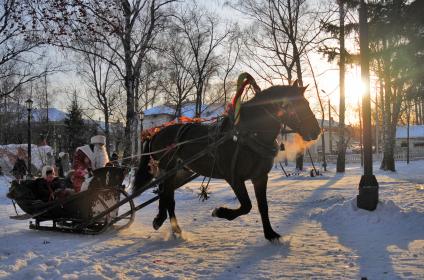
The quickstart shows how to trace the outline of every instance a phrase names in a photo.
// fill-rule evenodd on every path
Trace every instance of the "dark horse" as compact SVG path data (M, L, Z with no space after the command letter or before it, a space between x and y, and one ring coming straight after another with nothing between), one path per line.
M156 134L151 140L146 142L144 148L144 153L163 150L152 157L146 156L142 157L134 182L134 190L140 188L154 178L149 168L155 160L158 164L160 173L165 172L204 149L219 138L227 136L228 140L214 149L209 153L191 164L186 165L184 169L164 181L159 187L160 194L159 211L153 222L153 228L158 229L169 215L173 232L177 234L181 232L176 219L175 210L174 190L195 173L208 177L224 179L229 183L240 203L240 207L236 209L221 207L215 209L211 215L231 220L250 212L252 205L245 184L248 179L252 181L262 221L265 238L269 240L276 240L281 236L273 230L269 219L266 194L268 174L272 167L274 158L277 152L275 141L283 125L286 125L299 134L307 141L316 139L320 133L320 128L316 119L303 95L306 88L295 86L273 86L257 94L250 100L242 104L240 110L240 121L236 126L231 120L231 115L224 117L223 121L211 124L192 123L188 124L177 124L165 127ZM186 143L171 150L166 148L182 142Z

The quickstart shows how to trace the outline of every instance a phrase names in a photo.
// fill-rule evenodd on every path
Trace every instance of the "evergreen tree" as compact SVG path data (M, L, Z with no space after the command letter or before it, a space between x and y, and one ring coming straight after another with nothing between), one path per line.
M337 158L337 172L345 172L345 157L347 145L348 144L346 139L345 115L346 108L345 101L345 65L353 62L357 55L349 54L345 47L345 36L353 32L358 29L358 24L355 22L346 22L346 14L348 10L356 9L357 1L353 0L337 0L339 15L339 24L337 25L329 22L324 25L324 31L330 33L334 39L338 40L339 47L324 46L319 50L327 56L329 61L333 61L338 59L339 69L340 96L339 101L339 126L338 130L339 137L337 151L338 149Z
M422 63L424 46L423 41L424 37L422 31L424 26L421 14L416 11L422 11L422 1L392 0L390 1L378 2L370 5L370 45L376 71L384 90L384 104L383 119L384 143L383 158L380 168L386 170L395 171L395 139L396 129L401 115L402 105L406 101L409 96L413 96L422 92L422 76L424 72Z
M78 102L77 98L76 93L74 93L72 102L68 108L68 112L64 122L65 122L67 139L67 149L71 156L75 152L76 148L83 145L87 143L86 138L86 126L83 120L82 115L82 110Z

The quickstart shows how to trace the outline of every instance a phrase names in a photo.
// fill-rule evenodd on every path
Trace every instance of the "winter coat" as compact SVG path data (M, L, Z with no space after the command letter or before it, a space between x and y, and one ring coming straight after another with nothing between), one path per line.
M77 149L77 150L74 156L73 166L74 172L72 179L75 192L79 192L87 174L90 174L92 171L92 161L82 149Z
M12 174L17 178L15 179L22 179L24 175L25 175L27 171L27 167L25 161L22 159L18 158L15 163L12 170Z
M50 182L43 178L39 178L35 179L33 189L34 187L33 192L37 198L43 201L43 202L47 202L51 201L55 199L55 191L63 189L62 183L61 182L58 177L56 177Z

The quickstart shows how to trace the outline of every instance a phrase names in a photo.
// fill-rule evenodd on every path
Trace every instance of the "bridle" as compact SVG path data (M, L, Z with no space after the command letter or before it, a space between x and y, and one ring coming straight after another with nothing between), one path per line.
M274 114L279 114L280 112L284 114L288 114L289 118L293 118L297 121L295 122L300 125L302 123L302 119L300 118L298 113L297 111L293 109L289 109L290 107L294 107L293 102L288 99L290 98L284 98L282 102L282 104L274 104L274 109L276 113L273 114L267 107L262 107L262 108L265 112L271 119L272 120L280 125L280 129L282 128L283 124L283 120ZM295 133L296 131L291 128L291 130L286 130L283 132L288 133Z

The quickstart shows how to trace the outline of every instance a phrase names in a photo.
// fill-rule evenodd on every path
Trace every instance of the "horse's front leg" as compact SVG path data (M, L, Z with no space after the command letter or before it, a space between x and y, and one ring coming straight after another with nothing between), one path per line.
M243 180L239 179L240 180L234 180L237 182L231 186L234 192L240 203L240 207L236 209L231 209L224 207L215 208L212 214L215 217L224 218L228 220L232 220L240 216L240 215L244 215L249 213L252 207L251 201L248 194L245 184Z
M258 178L252 179L252 184L253 182L256 197L259 211L261 216L265 238L271 241L278 239L280 235L274 231L272 227L269 219L268 210L267 199L266 195L267 187L268 175L266 174L263 176Z

